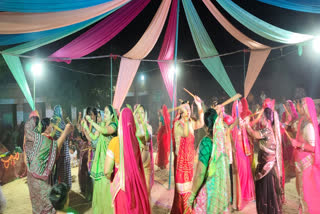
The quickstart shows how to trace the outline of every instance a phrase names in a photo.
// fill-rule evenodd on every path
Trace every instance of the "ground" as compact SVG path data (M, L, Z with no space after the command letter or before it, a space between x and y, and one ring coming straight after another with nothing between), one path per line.
M20 213L32 213L31 204L29 197L28 187L26 182L26 178L22 178L9 183L3 186L2 189L7 201L7 208L3 214ZM152 213L157 214L165 214L169 213L173 198L173 185L171 185L171 190L168 190L168 170L163 170L155 169L155 183L153 187L151 196L152 198ZM92 214L91 203L87 202L84 198L80 193L80 191L77 178L78 168L72 168L72 175L75 176L75 180L72 186L72 190L70 194L70 205L81 213L86 214ZM283 213L297 213L298 207L298 198L295 185L295 179L291 179L291 180L287 182L285 187L286 201L283 208ZM255 206L255 202L251 202L240 212L233 212L236 213L243 213L252 214L256 213Z

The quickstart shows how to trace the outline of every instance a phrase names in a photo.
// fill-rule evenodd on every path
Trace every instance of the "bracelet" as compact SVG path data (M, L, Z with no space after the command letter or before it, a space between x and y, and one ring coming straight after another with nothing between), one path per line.
M203 109L200 109L198 112L199 115L203 113Z

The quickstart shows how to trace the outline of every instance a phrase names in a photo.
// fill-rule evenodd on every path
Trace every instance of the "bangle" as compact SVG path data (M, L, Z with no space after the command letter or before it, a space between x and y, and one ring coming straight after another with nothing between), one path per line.
M203 109L200 109L198 112L199 115L203 113Z

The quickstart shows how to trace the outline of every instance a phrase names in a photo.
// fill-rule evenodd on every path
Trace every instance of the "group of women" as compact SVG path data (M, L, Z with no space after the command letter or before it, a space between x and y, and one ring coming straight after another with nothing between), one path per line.
M212 106L204 114L198 97L194 97L198 108L198 119L191 118L190 104L186 103L181 105L174 121L173 134L175 161L174 160L175 192L174 201L172 206L171 213L228 213L234 210L242 210L248 202L256 200L257 213L282 213L282 206L285 201L284 187L286 173L294 172L296 176L296 185L299 198L299 213L320 213L319 202L320 204L320 167L319 163L320 153L319 131L315 106L313 100L307 97L296 103L288 101L286 105L286 110L281 121L275 107L275 101L268 98L264 100L262 108L252 114L245 98L234 102L231 115L226 114L223 107L218 105ZM194 161L196 148L194 148L194 130L201 128L205 123L206 134L201 141L198 150L198 160L195 173L193 175ZM160 141L158 150L166 150ZM254 155L254 150L258 150L257 161ZM158 139L168 139L159 136Z
M319 213L320 190L320 158L319 131L315 106L311 98L305 98L296 104L288 100L286 111L280 120L274 108L274 101L267 98L259 112L252 114L245 99L234 102L231 115L226 114L223 106L218 105L212 106L204 112L202 100L195 95L194 99L198 112L198 118L193 118L191 105L185 101L179 107L173 122L173 127L171 131L168 110L164 105L160 113L160 127L158 131L158 152L155 162L160 168L166 168L168 163L168 149L171 138L173 142L175 189L174 198L171 213L228 213L234 209L241 210L248 202L256 200L257 213L281 213L284 196L285 168L294 166L300 203L299 209L301 213ZM102 113L93 108L87 108L84 116L79 115L78 129L81 137L80 150L79 182L81 190L88 199L92 198L93 213L151 213L150 194L153 183L154 165L153 155L152 128L147 121L147 113L142 105L123 109L118 114L112 106L108 104ZM57 180L53 173L66 139L73 130L72 124L63 125L64 131L46 119L41 120L37 113L33 112L25 126L25 135L24 146L28 171L28 184L34 213L54 213L55 211L47 196L54 182L68 182L67 178ZM195 130L204 127L206 134L201 141L197 150L195 146ZM254 147L258 148L258 160L255 164ZM57 129L62 131L56 140L51 136L56 136ZM198 160L195 165L196 155Z

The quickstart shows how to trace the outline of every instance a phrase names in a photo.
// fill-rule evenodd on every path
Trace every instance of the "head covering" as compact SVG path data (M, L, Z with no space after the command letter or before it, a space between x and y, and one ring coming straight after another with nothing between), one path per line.
M36 117L40 118L39 114L37 110L35 110L31 112L29 116L29 120L31 117Z
M58 117L62 118L62 113L63 115L62 110L62 109L61 105L56 105L54 108L54 110L53 115Z
M225 123L229 126L232 124L233 124L233 123L235 120L233 117L227 114L224 114L224 119L223 119Z
M270 98L266 98L263 103L262 107L263 109L268 108L270 108L273 112L274 110L275 104L275 100L273 99L272 101Z
M127 200L129 204L129 207L142 210L135 210L139 213L150 213L150 207L146 184L140 152L139 143L136 137L136 130L134 118L132 113L129 108L124 108L121 112L119 122L119 134L118 132L120 147L120 164L119 168L120 178L120 188L126 192ZM142 207L139 206L141 203Z
M305 104L304 104L307 110L307 112L305 112L306 116L311 120L315 131L315 159L314 164L319 166L320 164L320 153L319 136L319 132L317 119L317 115L315 105L311 97L306 97L304 98L303 99Z
M287 100L288 105L289 104L291 112L292 118L294 120L296 120L298 118L298 114L295 107L293 102L291 100Z
M54 124L58 125L58 127L62 130L66 129L65 128L65 122L63 120L63 113L61 105L57 105L54 107L53 118L53 122ZM59 138L62 133L60 133L57 129L56 133L56 137ZM57 123L57 121L61 121L58 124Z
M242 98L241 100L242 108L242 113L241 111L240 115L243 120L244 118L251 115L252 113L249 108L248 103L246 99L247 98Z

